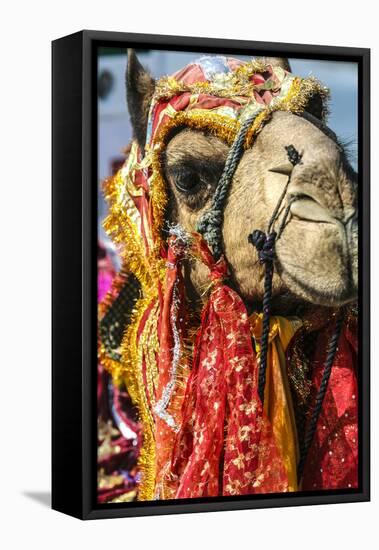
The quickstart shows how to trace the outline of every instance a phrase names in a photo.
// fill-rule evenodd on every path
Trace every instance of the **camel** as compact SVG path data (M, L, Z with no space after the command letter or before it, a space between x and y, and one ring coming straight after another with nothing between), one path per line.
M131 212L144 193L141 182L134 189L130 174L145 173L151 164L160 178L151 181L153 201L159 190L165 198L150 216L161 217L154 253L159 256L153 268L144 266L150 251L142 254L129 245L129 264L142 285L142 295L123 343L125 382L140 407L146 440L140 458L144 474L140 499L247 494L254 492L299 490L307 453L302 454L300 475L294 466L299 457L299 448L321 447L322 423L339 382L335 362L341 367L342 357L349 357L349 403L354 405L356 381L350 343L351 321L337 320L337 311L351 312L357 299L358 275L357 175L349 163L344 147L325 122L322 92L310 94L301 109L273 109L256 132L250 145L240 149L217 215L217 247L202 227L213 206L238 136L232 140L204 125L183 122L172 126L156 150L148 147L152 110L162 89L140 63L133 49L129 50L126 77L127 100L137 154L108 190L108 198L119 189L132 189ZM213 422L207 407L214 406L217 414L220 402L210 397L218 383L225 393L220 425L237 416L227 386L235 375L247 401L239 409L249 411L251 422L245 417L238 419L243 456L227 446L232 438L208 433L213 449L201 447L205 422ZM347 442L325 458L309 458L308 469L317 467L319 478L304 475L303 488L338 488L351 485L357 457L346 456ZM308 360L307 404L318 385L324 392L316 415L303 412L303 421L314 425L303 432L295 416L305 404L297 400L298 374ZM255 424L257 416L266 415L272 425L273 441L265 467L251 450L260 446L246 434L265 432L264 422ZM257 73L262 78L273 67L283 77L291 71L287 58L266 58L257 60ZM293 319L288 340L276 354L287 367L275 367L272 335L275 326L280 335ZM330 460L339 454L351 467L348 475L325 481L324 471L334 472ZM202 235L203 259L179 250L188 235ZM307 359L306 336L293 329L315 323L316 359ZM268 360L272 363L269 370L271 388L276 375L275 391L265 388L256 395L257 372ZM222 357L208 382L209 400L199 404L202 380L215 365L208 358ZM185 339L185 309L191 310L191 319L197 320L197 341ZM275 424L274 403L280 393L288 405L279 404L285 419L281 436ZM239 356L226 359L229 338L235 334L237 345L243 341ZM281 455L285 457L271 481L262 481ZM119 228L120 204L114 210L107 227ZM221 295L235 313L216 311ZM191 91L196 102L208 84L195 84ZM153 374L138 378L138 368L147 368L151 361ZM321 382L323 363L330 377L329 387ZM275 241L265 258L265 244L271 233ZM211 340L219 336L224 343L211 352ZM224 327L234 320L239 328L236 333ZM255 335L251 323L260 325L263 318L263 330ZM161 330L152 345L151 330ZM291 367L295 390L289 392ZM220 482L219 468L224 468L224 482ZM178 385L180 368L187 371ZM256 114L244 125L255 124ZM212 270L223 270L213 279ZM264 238L260 246L254 234ZM269 390L275 394L269 404ZM321 355L328 350L328 361ZM283 444L286 437L291 451ZM353 409L344 411L346 419ZM211 326L212 313L217 321Z
M234 177L224 212L223 237L225 253L237 289L249 304L262 300L263 269L257 261L257 254L248 243L248 236L255 227L264 230L277 202L286 180L286 169L281 167L288 163L285 146L292 143L302 154L302 163L294 168L287 200L296 195L300 198L291 208L292 217L276 247L275 273L273 282L274 310L281 314L295 313L297 307L312 305L330 307L338 306L355 300L357 295L358 251L357 208L357 176L351 167L337 137L320 121L320 105L312 105L310 115L306 118L278 111L258 135L253 147L244 153ZM194 231L201 216L208 208L227 156L228 146L221 140L204 132L183 128L169 142L162 160L170 194L170 205L167 215L172 222L179 223L186 231ZM144 146L149 105L154 92L154 81L139 63L134 51L130 49L126 84L129 110L134 133L140 144ZM188 284L196 297L207 282L206 269L199 263L187 267ZM290 69L288 59L266 59L286 69Z

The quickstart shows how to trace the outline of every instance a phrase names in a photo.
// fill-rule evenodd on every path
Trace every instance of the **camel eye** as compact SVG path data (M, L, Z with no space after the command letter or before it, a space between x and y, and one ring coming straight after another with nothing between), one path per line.
M200 175L196 171L186 169L182 169L174 174L173 174L172 178L176 188L181 192L188 195L197 193L202 187L206 186L206 184Z

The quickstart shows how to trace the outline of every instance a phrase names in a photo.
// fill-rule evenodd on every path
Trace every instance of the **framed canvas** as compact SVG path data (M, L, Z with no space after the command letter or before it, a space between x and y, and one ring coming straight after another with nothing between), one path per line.
M368 49L84 31L53 41L53 267L52 508L82 519L364 501L369 500L369 397L369 174L370 53Z

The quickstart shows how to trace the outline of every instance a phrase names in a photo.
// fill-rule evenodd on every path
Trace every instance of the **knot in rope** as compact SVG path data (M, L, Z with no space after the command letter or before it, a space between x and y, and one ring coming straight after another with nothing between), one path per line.
M291 143L290 145L286 146L285 147L287 154L287 156L291 164L294 166L300 163L302 156L295 148Z
M276 236L276 232L272 232L267 235L262 231L260 230L254 230L248 237L248 242L254 246L257 250L260 263L265 264L269 262L272 263L274 259L274 248Z
M220 208L216 208L214 207L203 215L198 224L197 227L198 232L203 235L207 242L211 248L214 256L217 260L221 256L222 252L222 247L221 243L222 239L223 210Z

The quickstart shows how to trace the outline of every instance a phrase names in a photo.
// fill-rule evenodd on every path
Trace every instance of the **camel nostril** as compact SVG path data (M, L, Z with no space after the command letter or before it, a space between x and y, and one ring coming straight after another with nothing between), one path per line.
M314 196L302 193L290 193L288 199L289 203L291 204L290 208L292 216L298 219L306 221L329 223L335 223L336 219L335 218L326 207L319 203Z
M311 200L315 202L318 202L316 198L310 194L309 194L302 192L293 192L293 191L288 193L288 202L294 202L298 200Z
M325 209L327 208L321 203L318 197L316 197L314 193L308 192L300 191L293 189L288 192L287 204L291 206L291 212L292 210L292 206L297 202L304 204L309 204L314 203Z

